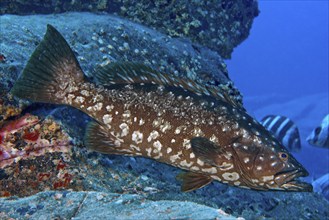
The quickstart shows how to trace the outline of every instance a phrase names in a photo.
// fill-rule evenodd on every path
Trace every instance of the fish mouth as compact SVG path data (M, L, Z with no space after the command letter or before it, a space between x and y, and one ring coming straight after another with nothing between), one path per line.
M279 186L282 189L288 191L297 191L312 192L314 187L310 184L302 181L298 178L307 176L310 174L304 169L293 169L295 170L291 170L282 172L276 174L274 180Z

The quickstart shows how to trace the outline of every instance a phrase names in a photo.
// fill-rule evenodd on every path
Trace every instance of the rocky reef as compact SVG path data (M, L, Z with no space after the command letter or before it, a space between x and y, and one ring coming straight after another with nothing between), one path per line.
M258 5L256 0L240 0L234 1L230 0L208 1L179 1L169 0L147 1L109 0L98 0L92 1L82 0L64 1L66 0L44 1L34 0L30 1L14 0L1 2L0 14L42 14L57 13L73 11L107 12L114 13L133 21L155 29L172 37L184 37L189 39L193 42L207 47L219 53L224 58L229 58L234 48L247 38L254 18L258 15Z
M147 199L144 195L130 194L121 194L97 192L74 192L64 191L60 192L48 191L30 197L23 200L18 200L13 198L0 200L0 204L2 213L0 211L0 218L5 220L15 218L20 219L24 218L39 219L104 219L142 219L146 220L163 219L180 219L184 218L195 219L210 219L242 220L244 218L236 218L219 209L212 208L191 202L169 201L154 201Z
M209 47L193 43L195 39L189 40L184 37L173 38L162 30L158 31L113 15L100 15L88 13L66 13L62 14L18 16L1 15L0 82L0 137L1 142L0 165L0 188L2 198L0 200L0 219L38 217L47 214L49 218L64 217L85 217L90 209L98 217L115 216L119 213L126 213L129 220L147 216L151 219L157 218L196 219L201 216L205 219L235 219L230 215L243 217L247 219L286 218L322 219L329 214L327 201L320 195L311 193L261 192L231 187L217 182L199 190L187 193L180 192L180 184L175 177L181 170L145 158L103 155L86 150L82 142L85 125L90 119L80 111L67 107L25 102L12 97L9 91L35 48L43 37L48 23L56 27L64 36L72 48L88 78L92 80L94 67L117 61L131 61L144 63L162 71L217 86L229 92L230 97L242 103L242 97L230 79L221 56ZM55 1L28 1L34 3L52 5ZM118 2L121 8L129 2ZM81 2L81 7L85 4L83 0L70 2ZM130 211L139 208L140 212ZM91 1L95 4L101 1ZM247 4L250 1L241 1Z

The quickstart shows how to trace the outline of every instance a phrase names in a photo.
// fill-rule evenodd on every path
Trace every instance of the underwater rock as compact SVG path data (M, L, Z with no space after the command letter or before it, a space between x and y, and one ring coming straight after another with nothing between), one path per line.
M8 197L13 195L20 196L26 196L31 195L43 190L71 188L79 189L73 169L73 165L70 138L53 119L49 118L42 120L36 116L28 114L21 116L17 114L21 111L17 110L11 106L5 106L0 103L0 109L8 110L3 113L14 112L19 116L11 115L13 119L8 119L6 114L3 115L3 120L0 121L0 196ZM7 109L15 109L10 111Z
M0 14L44 14L74 11L107 12L114 13L138 23L154 28L172 37L181 37L188 38L194 42L208 47L217 52L224 58L229 58L234 48L247 38L254 18L259 14L257 0L244 0L196 1L181 1L163 0L151 1L103 0L90 1L82 0L67 1L63 0L46 1L32 0L27 1L17 0L12 0L1 4Z
M216 52L201 46L197 46L185 39L178 39L167 36L147 27L110 15L98 15L87 13L66 13L68 14L23 16L5 15L1 16L1 29L4 33L1 37L2 44L0 53L6 56L6 61L0 63L1 75L5 82L1 82L5 88L11 87L13 81L21 71L31 54L42 38L46 30L46 24L53 24L63 35L75 52L82 67L85 72L90 74L97 65L103 66L114 61L122 61L141 62L161 71L189 78L202 80L206 83L218 85L221 84L232 83L228 76L226 66L223 60ZM237 89L229 88L233 91Z
M98 15L87 13L66 13L68 14L50 15L41 15L25 16L5 15L1 16L1 30L5 33L1 35L1 40L2 44L0 53L6 57L6 61L0 64L0 74L1 78L0 85L4 93L8 92L14 83L36 46L41 40L46 30L46 24L52 24L58 28L70 45L75 53L80 64L86 75L92 78L92 71L98 66L103 66L111 62L124 61L140 62L148 65L163 72L171 73L183 77L187 77L208 84L218 86L225 90L238 102L242 103L242 97L229 78L225 64L222 59L216 52L201 46L195 46L190 41L172 38L151 29L129 21L110 15ZM53 110L51 114L58 115L66 121L73 121L80 126L69 129L68 133L73 137L80 136L83 134L82 125L88 119L80 113L76 120L71 118L77 114L71 114L71 110L59 111L66 114L59 114L57 110ZM38 111L37 114L42 113L38 110L39 106L36 108L29 109Z
M171 201L164 200L160 201L151 201L141 195L133 194L120 194L97 192L73 192L65 191L59 192L49 191L40 193L30 197L20 199L14 198L0 199L0 219L7 219L15 218L20 219L24 218L39 219L128 219L143 219L147 220L160 219L200 219L200 217L205 220L220 219L231 220L235 219L242 220L245 218L236 218L226 213L222 210L209 207L191 202Z

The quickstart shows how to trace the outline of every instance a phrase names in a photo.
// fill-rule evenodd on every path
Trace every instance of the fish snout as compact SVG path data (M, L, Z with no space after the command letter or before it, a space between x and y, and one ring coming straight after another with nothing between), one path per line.
M301 181L297 178L301 177L305 177L309 175L308 171L304 168L302 167L298 167L300 168L296 169L280 172L276 174L274 180L279 187L284 190L291 191L299 191L312 192L313 188L311 184L304 182Z

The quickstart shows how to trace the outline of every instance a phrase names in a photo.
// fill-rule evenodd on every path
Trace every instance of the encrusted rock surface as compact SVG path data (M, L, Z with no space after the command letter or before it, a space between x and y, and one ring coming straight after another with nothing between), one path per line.
M5 220L14 218L17 219L96 219L110 219L114 220L125 219L129 219L133 220L138 219L148 220L161 219L202 219L207 220L220 219L224 220L243 219L234 217L219 209L212 208L191 202L173 201L164 200L154 201L148 199L144 196L135 194L120 194L100 192L75 192L63 191L61 192L51 191L36 194L33 196L21 199L14 198L0 199L0 218Z
M43 14L73 11L107 12L114 13L149 27L152 27L172 37L185 37L190 39L194 42L208 47L218 52L224 58L229 58L234 48L247 38L254 18L258 15L258 5L256 0L227 0L205 1L159 0L155 1L139 0L97 0L93 1L81 0L68 1L64 0L41 1L37 0L10 0L1 3L0 14L10 13L13 14Z
M22 16L5 15L1 16L1 38L1 54L5 56L6 60L0 63L0 76L5 79L1 83L6 88L10 88L27 61L33 51L43 37L46 30L46 25L51 24L57 28L69 43L76 54L80 64L87 75L92 76L91 72L98 65L105 65L110 62L119 61L128 61L144 63L169 74L175 74L181 76L203 81L203 82L216 85L220 84L231 83L227 71L226 66L221 57L215 52L205 47L195 45L185 39L179 39L173 38L141 25L110 15L97 15L89 13L65 13L67 14L49 15ZM239 93L235 96L239 98Z

